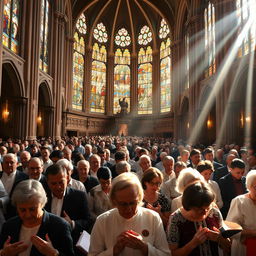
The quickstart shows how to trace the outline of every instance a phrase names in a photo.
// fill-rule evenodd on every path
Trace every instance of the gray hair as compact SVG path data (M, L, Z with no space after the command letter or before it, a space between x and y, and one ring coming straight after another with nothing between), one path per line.
M5 162L6 158L11 158L9 157L13 158L17 163L18 161L17 156L15 154L11 153L8 153L4 155L3 158L3 162Z
M89 161L85 160L81 160L77 162L77 167L78 167L82 164L83 164L87 166L90 168L90 165Z
M139 165L140 164L142 159L148 159L151 163L151 160L149 156L147 155L144 155L140 156L140 157L138 161Z
M256 170L252 170L250 171L249 171L246 177L246 186L249 191L252 186L253 181L256 179Z
M135 186L137 188L138 196L138 202L141 203L143 199L144 195L143 190L141 183L136 174L135 174L131 172L126 172L119 175L115 178L113 180L111 189L110 194L110 199L113 205L115 205L116 193L118 191L124 190L125 189L129 187Z
M188 168L186 168L181 171L177 179L177 188L178 192L182 194L188 184L196 180L198 180L204 182L204 178L203 177L197 170L190 167Z
M116 171L118 175L124 172L128 172L126 171L130 172L131 170L131 165L126 161L121 161L117 163L116 166Z
M15 207L18 204L26 203L32 200L34 200L37 202L41 203L43 209L47 201L47 198L46 193L42 185L39 181L33 179L29 179L27 180L21 181L15 188L12 197L12 203Z
M68 170L72 171L73 170L73 166L71 162L66 159L61 159L57 161L57 164L61 165L63 167Z

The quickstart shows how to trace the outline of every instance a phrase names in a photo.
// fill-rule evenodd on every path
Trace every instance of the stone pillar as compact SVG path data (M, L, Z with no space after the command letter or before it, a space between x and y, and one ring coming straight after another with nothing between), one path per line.
M2 80L2 48L3 50L2 42L2 38L3 34L2 36L3 28L3 19L1 19L0 26L0 40L1 38L0 43L0 68L1 66L0 71L0 96L1 96ZM1 17L3 17L3 13L4 1L0 1L0 13Z
M92 50L91 48L87 48L85 56L85 70L84 75L85 73L84 86L84 108L85 114L89 114L90 112L90 103L91 85L92 67Z
M106 104L105 108L107 116L112 115L113 111L114 89L114 57L115 59L114 53L109 53L107 61L107 74L106 89L107 87L105 103Z
M138 61L136 53L132 53L131 56L131 86L131 94L130 111L131 115L137 115L138 111Z
M61 139L62 117L62 100L64 88L63 89L64 83L63 84L64 70L64 58L66 55L64 51L65 29L65 15L61 10L57 10L54 14L53 30L52 37L53 46L52 55L53 62L52 63L53 84L54 104L55 110L54 114L54 118L53 133L56 139Z
M153 66L152 73L152 81L153 85L152 90L152 96L153 100L152 105L152 112L153 116L154 114L156 115L160 114L160 92L161 94L160 85L160 54L159 49L153 51L153 57L152 68Z
M26 36L25 34L26 42L24 45L24 59L26 60L26 64L24 74L24 80L27 87L27 91L26 93L28 98L27 105L27 116L26 121L24 125L25 134L27 135L27 139L36 139L36 133L37 126L36 119L37 121L38 102L38 77L39 73L40 41L40 24L41 8L40 1L27 1L26 22L24 25L26 26Z

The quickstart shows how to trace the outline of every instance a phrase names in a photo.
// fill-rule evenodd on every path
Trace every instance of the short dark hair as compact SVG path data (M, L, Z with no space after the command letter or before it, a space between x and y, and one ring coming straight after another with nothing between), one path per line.
M143 174L141 181L142 187L145 191L146 187L146 184L144 183L152 181L155 178L160 178L162 183L163 179L163 175L161 171L154 167L151 167L147 169Z
M230 165L231 168L234 169L232 168L237 168L244 169L245 168L245 164L244 161L238 158L234 158L236 159L233 159Z
M185 189L182 196L182 205L185 210L188 211L195 207L199 207L198 208L210 205L213 201L215 197L214 193L213 193L209 187L205 182L197 181L188 185Z
M198 164L196 170L197 168L197 171L201 173L202 172L206 170L211 170L213 171L214 169L212 163L208 160L204 160L206 161L200 161Z
M213 149L211 148L207 148L203 151L203 155L205 155L209 153L213 153Z
M190 157L194 156L194 155L202 153L199 151L201 150L196 149L193 149L190 153Z
M52 151L49 157L50 157L50 159L54 157L56 157L60 159L64 158L63 157L63 152L59 150L56 150Z
M118 151L116 152L114 158L115 156L115 160L125 160L126 158L126 153L122 151Z
M62 166L58 164L54 164L50 166L46 169L45 174L45 175L47 179L49 175L56 175L60 173L65 173L65 174L67 173L65 168Z
M112 176L110 169L107 167L103 167L105 166L101 167L100 167L97 172L97 177L100 181L100 179L108 180L113 177Z

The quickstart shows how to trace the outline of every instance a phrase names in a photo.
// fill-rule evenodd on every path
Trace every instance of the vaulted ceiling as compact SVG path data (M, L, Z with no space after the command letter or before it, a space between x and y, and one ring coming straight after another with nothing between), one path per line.
M153 33L153 49L155 44L156 36L158 32L161 20L163 17L171 28L174 23L174 15L176 6L178 0L71 0L73 21L73 27L82 12L86 14L88 28L94 29L99 22L103 22L107 29L110 40L108 41L113 42L114 34L122 27L126 28L130 34L133 42L135 42L140 30L143 25L147 25Z

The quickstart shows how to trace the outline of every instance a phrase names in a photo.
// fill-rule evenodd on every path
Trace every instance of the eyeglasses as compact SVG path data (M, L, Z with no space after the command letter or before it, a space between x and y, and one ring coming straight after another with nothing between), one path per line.
M122 208L126 208L133 207L137 205L138 205L138 200L134 200L136 201L126 202L121 202L115 201L117 206L121 207Z

